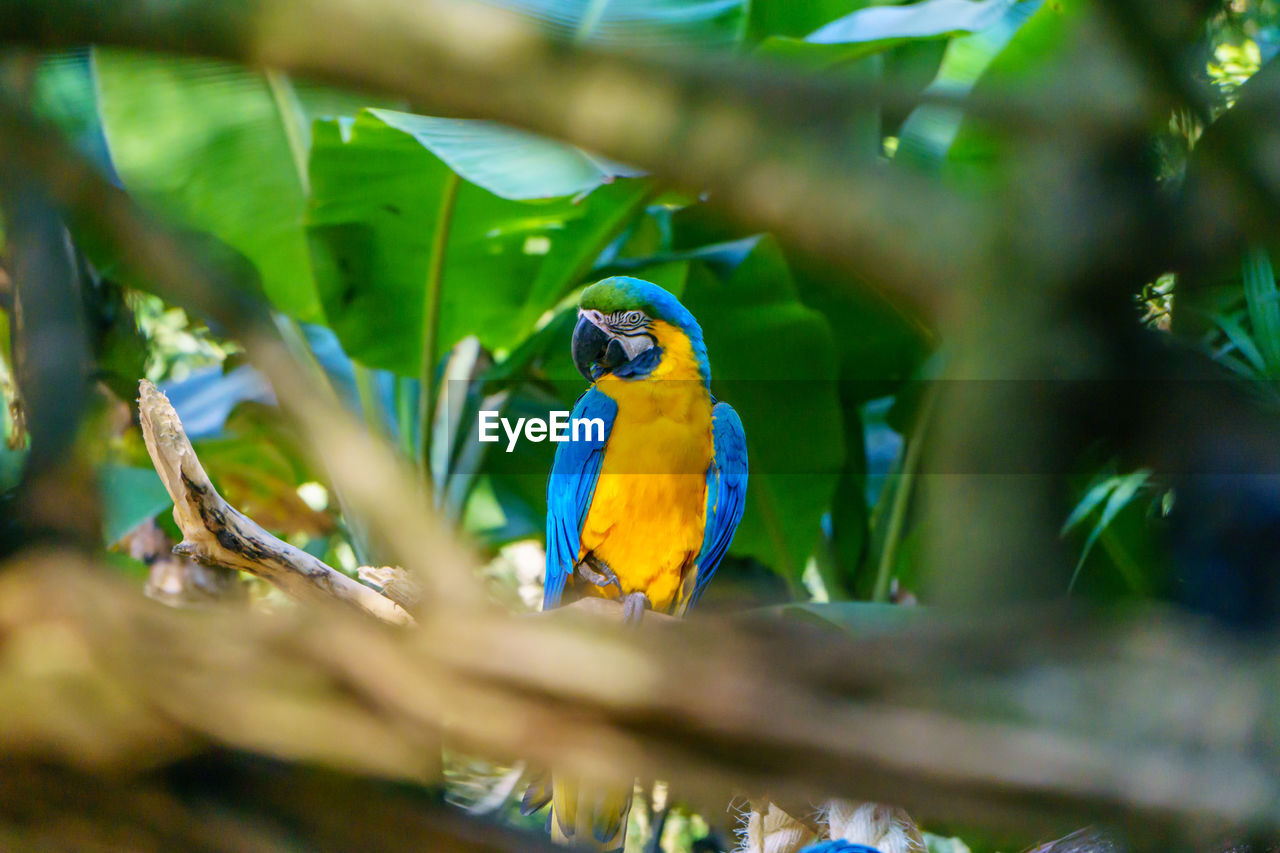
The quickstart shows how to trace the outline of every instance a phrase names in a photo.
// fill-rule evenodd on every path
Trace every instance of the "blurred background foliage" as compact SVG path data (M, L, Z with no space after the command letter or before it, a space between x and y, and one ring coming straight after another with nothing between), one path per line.
M112 181L153 212L183 227L257 283L293 348L377 434L390 438L431 487L435 501L492 560L484 574L496 596L518 610L538 601L545 484L554 446L524 441L512 452L474 440L479 408L523 418L570 407L583 385L567 354L577 292L593 280L621 272L655 281L678 295L702 323L710 350L715 392L735 405L745 424L753 472L746 516L704 608L795 604L796 615L850 627L884 618L871 603L931 601L915 492L930 473L921 451L935 425L930 382L948 370L950 347L919 308L792 252L769 234L744 232L697 195L674 190L642 171L569 145L484 121L416 115L406 105L214 61L89 48L40 57L29 82L30 102ZM73 235L91 265L90 304L97 412L80 435L102 491L102 546L126 552L129 535L151 521L179 539L129 411L139 376L157 381L171 398L212 478L232 504L282 537L346 571L381 561L321 469L307 462L269 387L217 325L166 304L91 235ZM639 0L605 3L546 0L493 0L575 43L676 55L692 50L729 54L829 78L880 82L896 91L954 97L1033 91L1042 68L1082 33L1083 4L1074 0L924 0L899 4L838 0ZM1124 466L1108 447L1094 447L1062 478L1061 531L1078 557L1067 593L1105 602L1172 597L1177 580L1167 520L1179 496L1158 471ZM1280 300L1273 268L1275 247L1260 242L1185 299L1175 275L1131 282L1132 322L1177 339L1243 380L1280 379ZM983 191L1004 186L1020 174L1009 133L936 98L905 108L900 100L850 116L847 150L868 162ZM1173 194L1194 169L1198 142L1247 90L1244 84L1280 50L1280 7L1272 0L1212 4L1193 45L1198 70L1216 98L1207 117L1176 107L1149 137L1149 177ZM7 314L0 314L0 386L5 393L0 488L16 486L27 442L15 388ZM707 831L700 817L675 815L667 822L668 850L685 849ZM122 552L114 563L145 578L146 568ZM1271 406L1275 386L1255 386Z

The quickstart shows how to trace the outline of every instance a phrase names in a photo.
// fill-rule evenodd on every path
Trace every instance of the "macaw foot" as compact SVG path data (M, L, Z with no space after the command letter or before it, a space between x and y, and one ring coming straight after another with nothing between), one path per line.
M637 591L622 597L623 611L623 624L633 624L638 625L641 621L646 610L651 609L651 604L645 593Z
M576 567L576 572L587 582L602 589L612 586L618 589L619 599L623 606L623 624L637 624L642 620L645 610L651 609L651 603L644 592L634 592L623 596L621 584L616 574L607 563L592 554L588 554Z
M616 587L621 595L621 583L609 565L592 554L588 554L577 566L576 570L587 582L602 589L611 586Z

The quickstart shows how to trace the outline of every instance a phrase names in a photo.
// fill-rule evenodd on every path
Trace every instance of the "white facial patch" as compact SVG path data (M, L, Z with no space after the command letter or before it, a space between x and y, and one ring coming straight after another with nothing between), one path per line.
M633 359L640 354L649 349L654 345L652 339L646 335L637 335L635 336L615 336L614 338L621 345L629 360Z

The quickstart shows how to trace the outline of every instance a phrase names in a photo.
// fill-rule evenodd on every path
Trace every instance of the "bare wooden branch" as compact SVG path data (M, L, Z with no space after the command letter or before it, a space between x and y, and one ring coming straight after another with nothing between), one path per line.
M164 394L145 378L140 384L139 411L143 433L150 456L174 504L174 518L185 538L174 550L203 563L242 570L266 580L298 600L341 601L383 621L399 625L413 624L413 617L395 601L333 569L315 557L275 537L227 503L215 489L196 456L177 415Z
M1023 843L1059 836L1086 823L1113 824L1133 851L1206 850L1188 840L1212 838L1236 826L1277 827L1275 677L1280 655L1269 643L1241 645L1185 620L1140 613L1122 621L1036 617L1022 623L986 615L980 624L931 624L856 640L783 622L753 623L745 630L704 618L612 631L598 619L512 618L496 613L438 611L413 630L390 632L351 611L298 608L268 618L240 608L181 613L152 605L126 584L67 555L45 556L0 572L0 761L20 754L53 758L80 767L157 765L209 738L245 750L391 778L433 779L440 733L459 749L592 775L620 766L671 781L673 796L719 812L733 790L768 791L774 802L816 802L834 795L896 803L927 826L956 821L1022 833Z
M90 42L204 54L405 96L426 112L490 118L565 139L696 190L710 190L710 199L751 227L766 230L828 262L869 277L872 284L937 309L986 263L999 217L916 175L885 171L849 152L846 117L879 106L885 95L766 67L609 54L555 43L527 19L490 5L449 0L371 0L357 4L326 0L262 0L231 7L205 0L182 0L159 9L141 0L113 4L109 11L86 0L31 0L0 5L0 32L5 40L47 46Z
M376 590L408 611L413 612L421 602L421 585L403 568L396 566L373 567L362 566L357 568L357 575L360 581Z

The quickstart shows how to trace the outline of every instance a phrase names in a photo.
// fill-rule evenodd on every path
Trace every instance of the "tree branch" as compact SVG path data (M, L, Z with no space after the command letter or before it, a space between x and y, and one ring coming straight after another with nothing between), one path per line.
M275 537L227 503L215 489L196 456L177 415L166 396L145 378L140 384L139 409L141 425L148 452L174 504L174 518L183 534L183 541L173 550L203 563L245 571L263 579L297 599L307 601L341 601L383 621L399 625L413 624L413 617L395 601L337 571L311 555Z

